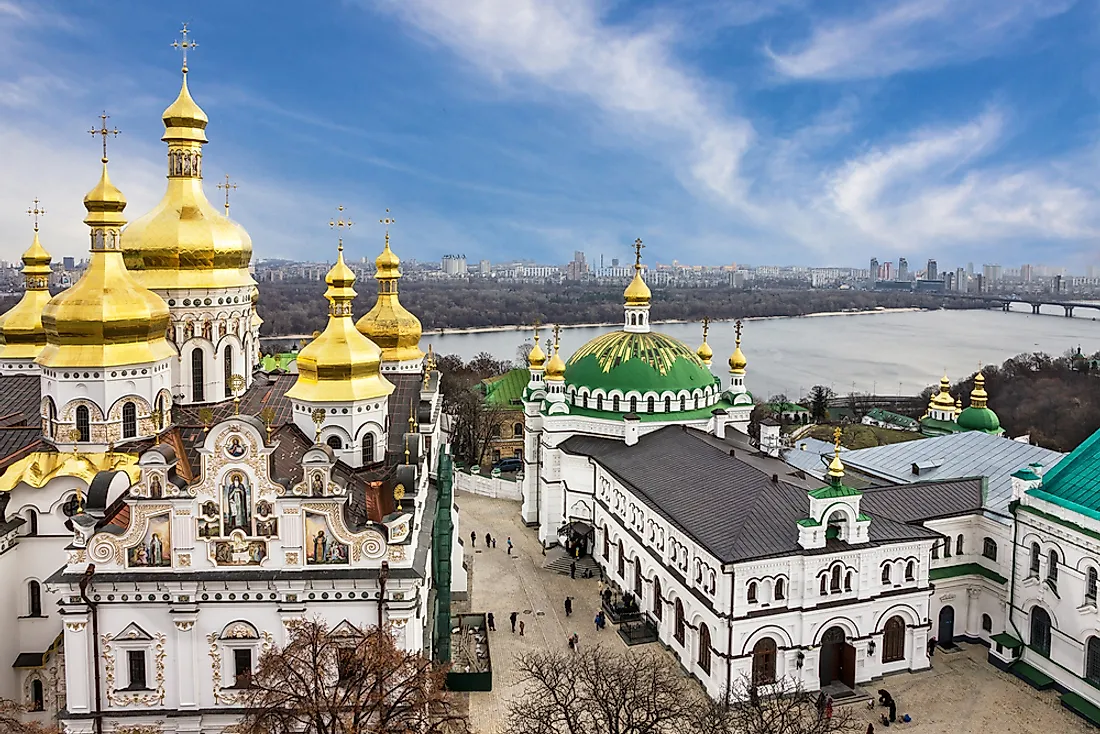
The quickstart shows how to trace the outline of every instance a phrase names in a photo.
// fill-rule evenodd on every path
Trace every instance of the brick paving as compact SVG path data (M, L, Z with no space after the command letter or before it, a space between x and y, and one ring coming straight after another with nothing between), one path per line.
M491 692L469 694L470 725L475 734L498 734L505 729L508 701L520 691L514 659L517 654L536 649L568 649L567 637L576 631L582 645L599 644L627 649L611 624L598 634L592 621L598 606L597 579L571 579L543 568L544 557L534 531L520 523L518 503L460 493L455 497L460 509L460 528L470 580L470 600L455 607L494 614L498 631L490 635L494 686ZM1047 734L1095 734L1096 730L1061 707L1054 692L1039 692L988 664L984 646L964 646L962 653L936 653L931 671L893 675L865 685L868 694L885 687L899 703L898 714L910 713L915 721L886 729L878 724L879 709L872 711L857 703L856 719L875 723L878 734L899 729L917 734ZM507 616L514 610L525 623L525 636L511 633ZM566 619L563 604L566 596L573 596L573 615ZM497 549L484 548L485 532L497 537ZM507 556L506 539L510 535L514 544L513 557ZM470 531L478 533L476 547L470 548ZM636 649L661 651L659 644Z

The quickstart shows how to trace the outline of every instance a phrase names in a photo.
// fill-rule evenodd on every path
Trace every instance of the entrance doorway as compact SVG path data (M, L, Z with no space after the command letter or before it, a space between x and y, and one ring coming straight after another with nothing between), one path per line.
M855 687L855 663L856 651L854 647L846 642L846 636L844 630L837 625L828 629L822 637L820 647L819 676L820 687L824 688L836 680L851 688Z
M939 612L938 623L938 644L942 647L949 647L953 645L954 613L953 607L949 605L944 605Z
M575 520L569 522L559 530L559 536L563 541L568 556L572 558L581 558L589 555L592 549L591 545L594 538L594 527L583 521Z

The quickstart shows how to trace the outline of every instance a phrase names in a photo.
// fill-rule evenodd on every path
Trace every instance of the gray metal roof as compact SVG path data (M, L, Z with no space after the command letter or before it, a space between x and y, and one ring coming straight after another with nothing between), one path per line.
M1001 437L978 432L964 432L955 434L851 451L844 455L845 466L872 477L896 483L919 481L938 481L971 477L984 477L988 483L984 508L1007 517L1011 494L1011 474L1035 461L1049 469L1065 455L1058 452ZM913 464L922 465L920 474L913 474Z
M787 464L816 478L823 480L827 471L827 466L834 452L834 444L810 437L793 440L793 447L783 450L783 459ZM842 457L848 453L848 449L841 447Z

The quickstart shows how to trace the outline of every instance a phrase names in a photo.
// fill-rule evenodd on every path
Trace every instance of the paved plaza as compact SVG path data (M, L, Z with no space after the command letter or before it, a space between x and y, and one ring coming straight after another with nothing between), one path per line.
M455 498L460 510L460 534L464 542L466 563L471 572L469 610L495 613L497 631L490 638L494 686L493 692L470 694L471 729L477 734L497 734L503 731L509 699L519 692L514 657L522 652L541 649L568 649L567 637L576 631L582 645L600 644L627 650L612 624L598 634L592 622L599 604L596 579L574 579L543 569L544 557L534 531L521 525L518 503L459 493ZM877 714L859 704L855 711L859 719L876 722L876 732L907 731L916 734L999 734L1051 732L1072 734L1097 731L1062 708L1054 692L1039 692L985 663L986 649L980 646L966 646L960 653L936 653L931 671L891 676L866 686L870 689L887 688L899 703L898 714L909 713L915 721L884 729L877 724ZM510 632L508 616L516 610L525 627L523 638ZM564 597L573 596L573 615L565 618ZM487 532L497 539L497 548L484 548L484 537ZM511 536L514 546L512 557L507 555L506 538ZM634 649L659 651L661 646L654 644ZM470 532L477 532L476 547L470 548Z

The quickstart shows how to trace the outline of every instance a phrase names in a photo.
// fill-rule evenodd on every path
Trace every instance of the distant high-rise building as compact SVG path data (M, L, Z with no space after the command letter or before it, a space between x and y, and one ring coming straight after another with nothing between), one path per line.
M574 258L566 267L566 278L573 281L580 280L588 273L588 267L584 251L575 251Z
M1022 282L1027 283L1032 282L1033 278L1033 267L1029 264L1025 264L1021 266L1020 273L1020 278Z
M615 268L619 267L619 259L617 258L613 258L611 264L611 268Z
M955 291L966 294L968 286L968 276L964 268L960 267L956 269L955 278Z
M444 274L452 276L463 276L467 274L467 263L465 255L444 255L441 261L441 268Z
M882 263L880 273L880 280L887 281L892 280L892 275L893 267L892 262L888 261Z
M909 273L907 259L903 257L899 257L897 279L900 282L905 282L909 281Z
M873 257L870 260L868 280L873 284L879 279L879 262L877 258Z
M944 273L944 291L953 291L954 289L955 274L948 271Z
M479 261L479 274L483 276L489 276L491 273L491 265L489 259L483 259Z
M982 269L983 285L990 288L994 287L994 285L1002 280L1002 267L997 264L984 264Z
M75 269L75 257L63 257L63 269L67 271L71 271Z
M973 276L974 283L976 287L974 292L980 293L984 292L986 285L984 276L981 274L977 274Z
M936 259L929 259L927 262L925 279L931 281L938 280L938 265Z

